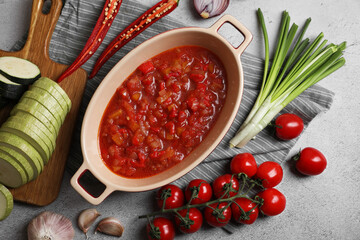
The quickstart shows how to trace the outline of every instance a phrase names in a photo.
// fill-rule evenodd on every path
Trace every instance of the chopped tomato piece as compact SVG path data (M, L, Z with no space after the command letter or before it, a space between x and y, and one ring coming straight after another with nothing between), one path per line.
M139 129L135 132L135 134L132 139L132 144L136 146L137 146L141 145L144 141L145 140L145 136L143 132Z
M138 76L134 77L128 80L126 85L130 92L137 91L142 89L142 85L140 80Z
M191 97L193 98L190 98L187 100L187 104L190 109L194 112L196 112L199 108L199 100L195 97Z
M139 66L138 69L144 74L146 74L154 70L155 68L152 62L150 61L148 61L144 63Z

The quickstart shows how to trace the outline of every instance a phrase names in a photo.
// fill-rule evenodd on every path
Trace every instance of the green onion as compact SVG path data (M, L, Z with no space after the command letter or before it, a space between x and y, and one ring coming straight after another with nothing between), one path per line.
M252 109L243 123L235 137L230 140L230 147L243 147L270 123L273 119L283 108L304 91L341 67L345 64L345 60L342 56L342 52L346 46L345 42L338 45L332 44L327 44L327 40L323 40L324 34L320 33L311 43L309 39L303 39L306 31L310 23L311 19L307 19L299 34L297 34L298 27L295 23L290 26L290 17L288 12L284 11L282 17L278 41L271 65L270 64L269 43L267 31L262 11L258 9L257 14L263 32L265 47L265 63L262 83L259 94Z

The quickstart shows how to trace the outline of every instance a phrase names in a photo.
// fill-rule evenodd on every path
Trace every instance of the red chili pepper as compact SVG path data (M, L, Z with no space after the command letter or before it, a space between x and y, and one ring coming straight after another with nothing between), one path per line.
M95 65L89 77L90 78L94 77L106 61L112 57L118 50L131 40L138 35L148 27L174 10L178 5L179 0L162 0L148 10L132 23L121 32L107 47L100 56Z
M101 14L97 21L95 26L89 38L81 52L75 60L65 71L58 79L57 82L61 82L64 79L70 75L85 63L93 54L98 48L101 44L111 25L118 12L122 2L122 0L106 0Z

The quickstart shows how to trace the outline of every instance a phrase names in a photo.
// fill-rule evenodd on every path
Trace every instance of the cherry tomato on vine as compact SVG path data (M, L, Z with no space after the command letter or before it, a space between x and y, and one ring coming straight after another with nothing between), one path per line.
M185 190L185 198L188 203L193 195L193 197L191 201L190 204L199 204L207 202L211 199L212 195L212 188L210 184L206 181L201 179L195 179L191 181L190 181L186 189Z
M230 174L224 174L215 179L212 185L214 194L216 198L226 198L231 197L236 195L239 189L239 183L236 177Z
M153 220L153 222L148 224L146 230L147 228L147 235L149 240L171 240L175 238L175 229L173 224L172 221L167 218L162 217L158 217Z
M297 161L295 166L297 170L301 173L305 175L318 175L322 173L325 169L327 165L327 161L324 155L318 150L314 148L308 147L303 149L302 149L298 155L294 157Z
M290 140L295 138L299 136L303 130L304 128L304 124L302 119L298 116L294 114L289 113L285 113L277 117L275 121L275 125L276 135L279 139L286 140Z
M203 218L202 214L200 210L196 208L192 208L188 209L184 209L177 212L181 215L181 217L176 214L175 217L175 224L181 232L186 233L193 233L197 231L201 228L203 222Z
M164 209L170 209L179 207L183 206L184 202L184 194L182 190L177 186L175 185L169 184L162 187L158 190L156 200L157 198L157 203L159 208L162 208L164 205ZM164 199L166 199L165 204L164 203Z
M257 170L257 165L256 161L254 157L251 153L241 153L237 155L231 160L230 167L231 173L235 174L244 173L250 178L254 176L256 174Z
M262 213L268 216L274 216L279 214L284 211L284 210L286 206L286 199L284 195L281 192L274 188L268 188L261 192L257 195L259 198L263 199L263 204L259 208Z
M283 170L281 166L281 165L276 162L270 161L266 161L259 165L256 175L256 178L261 179L264 188L271 188L276 186L282 181L283 175Z
M208 206L204 209L204 217L206 221L210 226L217 227L221 227L226 225L230 220L232 215L231 210L231 208L226 201L221 203L214 203Z
M255 203L249 199L245 198L238 198L234 200L235 201L231 204L232 214L233 218L236 222L244 224L250 224L254 223L257 218L258 218L259 210L256 203Z

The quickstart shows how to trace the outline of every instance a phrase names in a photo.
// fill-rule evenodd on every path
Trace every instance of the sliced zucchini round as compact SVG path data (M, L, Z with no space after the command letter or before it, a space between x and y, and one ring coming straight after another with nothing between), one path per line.
M39 102L45 106L48 110L50 112L54 115L60 126L61 126L64 120L64 115L63 111L61 107L57 102L56 100L51 97L44 95L38 93L30 90L29 90L25 92L20 100L23 98L30 98L35 100Z
M4 97L11 99L19 99L24 92L25 92L28 87L27 85L24 85L13 82L4 76L0 74L0 95L2 95Z
M21 111L16 114L17 115L11 116L11 118L16 120L17 121L23 121L23 124L28 126L28 128L32 128L36 133L40 135L51 150L51 154L54 150L56 145L56 140L57 136L50 131L46 126L31 114L24 112Z
M71 108L72 105L71 100L68 96L67 94L60 85L56 82L46 77L40 77L35 83L34 81L34 85L38 85L39 84L45 86L45 87L50 86L54 87L61 95L67 103L67 105Z
M48 161L53 151L51 143L46 143L45 140L47 139L43 132L36 127L29 123L24 119L20 118L15 115L10 117L2 124L1 129L8 132L12 133L22 138L28 142L38 151L42 158L45 165Z
M19 165L23 168L27 176L28 182L34 179L34 172L31 165L30 164L22 155L10 148L5 146L0 146L0 152L1 152L8 155L17 161Z
M46 92L52 96L58 103L62 108L65 113L67 114L69 110L69 109L66 102L65 101L57 91L52 88L48 89L43 88L39 86L36 86L32 85L30 89L31 90L35 92L39 92L40 94L45 91Z
M0 129L0 145L8 147L12 149L20 154L25 157L25 158L33 168L35 179L42 171L44 166L41 157L37 151L26 141L19 137L13 134L6 132L5 132Z
M23 168L11 157L1 152L0 153L0 183L1 183L8 187L15 188L19 187L27 183L27 176Z
M43 97L44 98L39 99L41 102L46 99L46 102L43 103L46 105L53 106L58 112L60 116L61 122L63 123L67 114L67 106L61 103L50 93L42 88L37 87L35 86L36 87L32 87L27 91L33 94L34 93L35 93Z
M11 116L17 114L17 112L22 111L33 115L40 121L52 132L58 134L60 127L55 117L47 108L37 101L33 99L29 98L21 98L19 102L14 107L11 111L10 114ZM44 115L45 119L42 117Z
M0 94L5 98L6 98L10 100L17 100L21 97L24 92L25 91L21 92L16 92L5 90L4 89L0 87Z
M39 79L41 75L40 70L37 65L25 59L20 58L11 56L2 56L4 57L0 57L0 73L8 79L16 83L22 84L24 85L28 85Z
M0 184L0 221L5 219L5 218L9 216L13 208L13 197L11 193L4 185Z
M62 88L54 81L50 79L45 77L41 77L41 78L34 82L32 85L31 89L34 88L41 88L49 92L58 101L60 105L66 108L66 113L70 112L71 106L71 102L68 96Z

